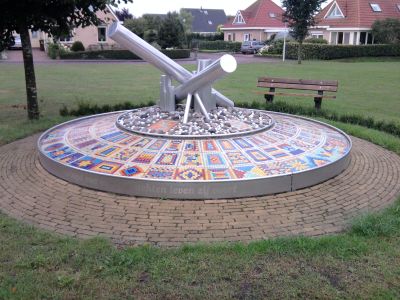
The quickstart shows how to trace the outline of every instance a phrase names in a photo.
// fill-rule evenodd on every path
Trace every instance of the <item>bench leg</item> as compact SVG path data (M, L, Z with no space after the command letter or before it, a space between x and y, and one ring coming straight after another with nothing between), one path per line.
M265 100L266 98L267 103L272 103L274 99L274 95L264 95ZM275 88L270 88L269 92L270 91L271 92L275 92Z
M272 103L274 98L274 95L264 95L265 100L266 98L267 103Z
M315 97L314 100L315 104L315 108L316 110L320 110L322 105L322 97ZM318 95L324 96L323 95L323 91L318 91Z
M322 109L321 108L322 102L322 98L314 98L315 105L315 109L318 110Z

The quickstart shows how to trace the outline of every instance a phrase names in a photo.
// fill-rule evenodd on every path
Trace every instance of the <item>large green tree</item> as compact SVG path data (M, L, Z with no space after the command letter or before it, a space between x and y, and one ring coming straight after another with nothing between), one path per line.
M145 37L144 36L144 33L147 29L147 25L146 20L142 17L138 18L136 18L128 19L124 21L124 26L131 31L137 35L141 38Z
M375 41L375 42L385 44L393 44L400 43L400 21L399 19L391 18L381 20L377 20L373 23L372 28L372 33L374 37Z
M288 25L291 30L291 35L298 43L298 63L301 64L302 46L304 39L309 35L308 28L315 25L315 20L314 16L320 9L322 4L326 0L283 0L282 5L286 11L283 15L284 21L288 23Z
M39 119L39 109L37 99L37 92L35 74L29 30L37 31L40 30L54 36L58 36L63 33L68 32L71 27L76 26L80 26L84 27L93 24L100 24L95 12L100 10L104 11L107 9L106 5L110 4L114 5L121 2L131 2L131 0L59 0L0 0L0 51L5 48L13 42L15 33L20 34L22 46L25 73L27 100L28 119Z
M160 44L162 48L175 47L181 47L185 42L185 34L184 27L181 21L179 14L175 12L169 12L166 17L162 22L160 28L158 36L159 40L159 44Z

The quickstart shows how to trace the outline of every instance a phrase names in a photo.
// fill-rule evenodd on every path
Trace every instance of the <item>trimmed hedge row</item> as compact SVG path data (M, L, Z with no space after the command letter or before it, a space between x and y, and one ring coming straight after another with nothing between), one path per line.
M72 52L60 53L60 59L94 59L99 60L104 59L127 60L141 60L138 56L131 52L127 50L99 50L97 51L90 51ZM162 54L163 53L172 59L182 59L190 57L190 50L186 49L173 49L171 50L161 50Z
M305 107L295 104L291 104L281 101L276 101L272 103L254 101L251 103L236 103L237 107L257 109L262 110L266 110L313 117L319 117L334 121L361 126L378 130L400 137L400 124L392 121L377 121L371 117L367 117L357 114L346 114L340 115L335 112L323 109L319 110L309 107ZM65 105L60 111L60 116L80 116L96 114L108 112L133 109L155 105L155 102L133 104L129 102L113 105L106 105L100 106L83 101L78 103L78 109L68 109Z
M75 109L69 109L65 105L61 108L59 112L61 116L83 116L97 114L110 112L114 111L118 111L135 109L143 107L152 106L156 104L155 102L151 101L145 103L133 104L129 102L119 103L120 104L110 105L106 104L101 106L84 101L82 101L77 104L79 106Z
M317 110L310 107L306 107L296 104L291 104L281 101L274 101L273 103L269 103L254 101L251 103L237 103L236 106L244 108L260 109L291 114L313 117L319 117L334 121L361 126L374 129L388 133L400 138L400 124L393 121L376 121L373 117L368 117L358 114L344 114L340 115L337 113L325 109Z
M366 57L389 56L400 56L400 45L396 44L391 45L387 44L367 45L336 45L314 44L303 44L302 51L303 49L302 59L308 60L317 59L326 60L346 58L355 57ZM290 59L297 59L297 55L298 43L288 43L286 49L286 57Z
M216 50L232 52L240 52L241 44L240 42L219 41L218 41L199 41L198 46L200 50Z

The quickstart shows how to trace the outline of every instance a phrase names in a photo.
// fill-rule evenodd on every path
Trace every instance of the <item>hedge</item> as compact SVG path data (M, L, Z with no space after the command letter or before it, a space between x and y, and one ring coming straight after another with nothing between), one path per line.
M236 103L237 107L272 111L314 117L319 117L334 121L357 125L378 130L400 137L400 125L398 122L382 120L378 121L371 117L353 113L339 114L335 112L324 109L319 110L309 107L305 107L298 104L291 104L281 101L275 101L272 103L267 103L258 101L254 101L250 103ZM64 104L59 112L61 116L80 116L96 114L115 111L134 109L155 105L155 102L151 101L146 103L135 104L128 102L111 105L108 104L101 106L84 101L79 101L76 109L68 109Z
M113 105L106 104L101 106L84 101L81 101L77 103L78 108L74 109L69 109L67 106L63 105L59 112L61 116L81 116L97 114L111 112L115 111L130 110L155 105L156 103L152 101L145 103L140 103L136 104L128 102L120 103Z
M400 56L400 45L379 44L375 45L335 45L313 44L303 44L302 59L308 60L315 59L327 60L336 59L355 57L366 57L389 56ZM288 43L286 49L286 57L290 59L297 59L297 55L298 43Z
M240 42L219 41L218 41L199 41L198 46L200 50L216 50L234 52L240 52L241 44Z
M139 60L139 57L133 53L127 50L99 50L97 51L90 51L72 52L60 53L60 59L93 59L100 60L98 59L133 60ZM172 59L181 59L190 57L190 50L186 49L174 49L170 50L161 50L163 53Z

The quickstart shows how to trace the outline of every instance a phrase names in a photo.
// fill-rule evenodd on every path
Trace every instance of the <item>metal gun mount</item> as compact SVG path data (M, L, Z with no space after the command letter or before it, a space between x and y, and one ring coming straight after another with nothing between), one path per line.
M193 96L194 98L194 107L195 111L200 112L208 119L208 113L218 105L226 107L233 107L235 103L211 87L211 84L225 75L235 71L237 67L237 62L233 56L226 54L216 61L208 60L198 60L197 68L197 72L192 73L177 63L117 22L113 22L108 31L108 36L144 60L150 63L166 74L161 76L160 85L160 98L159 105L163 111L175 111L177 101L187 98L183 123L187 123ZM172 84L172 78L182 84L174 88Z

